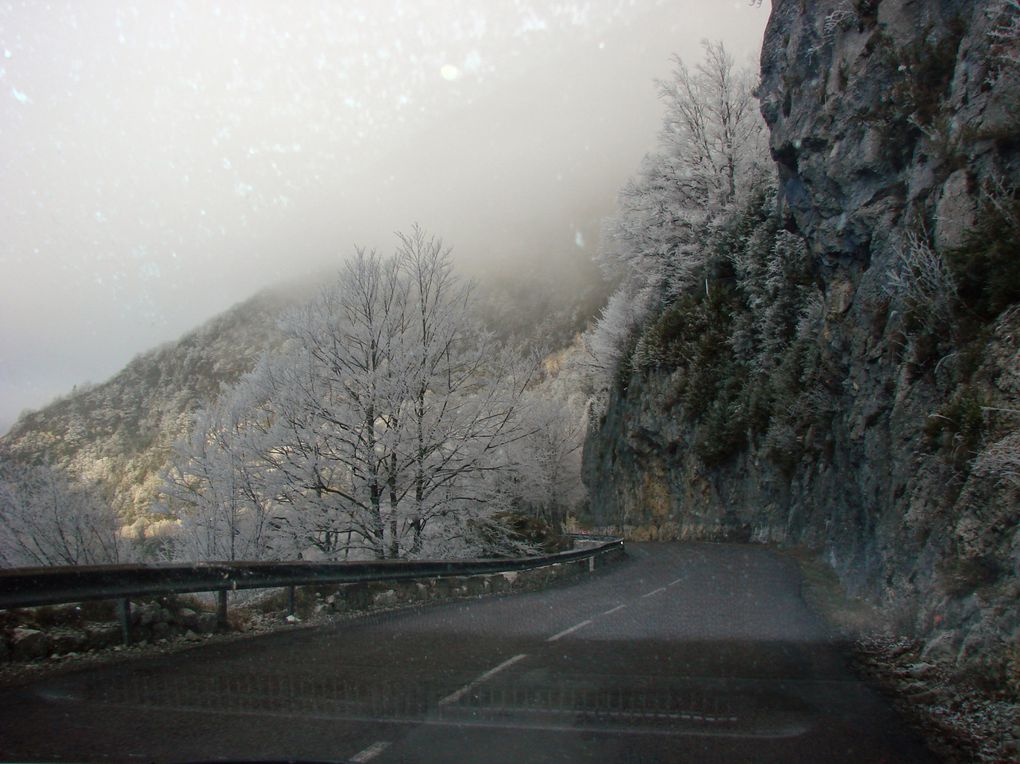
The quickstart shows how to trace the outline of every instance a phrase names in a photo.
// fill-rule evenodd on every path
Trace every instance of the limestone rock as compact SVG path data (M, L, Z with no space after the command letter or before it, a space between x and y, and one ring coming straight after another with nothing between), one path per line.
M218 624L216 613L200 613L196 615L195 621L194 630L200 634L210 634L216 631Z
M188 608L180 608L176 614L176 621L186 628L194 630L197 630L198 616L195 610Z
M48 656L50 648L48 636L40 630L19 627L12 630L10 640L12 658L16 661L26 661Z
M89 636L79 629L60 627L55 627L48 631L52 652L59 654L76 653L82 650L87 646Z
M960 247L964 242L966 232L974 226L976 212L974 200L970 188L970 178L967 170L961 169L953 173L944 183L936 206L935 217L934 242L938 249L945 250Z

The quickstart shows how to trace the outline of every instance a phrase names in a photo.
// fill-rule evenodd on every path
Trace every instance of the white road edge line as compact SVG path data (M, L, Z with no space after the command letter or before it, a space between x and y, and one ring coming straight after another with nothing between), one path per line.
M375 758L391 745L389 741L379 741L374 743L352 757L349 761L359 764L363 764Z
M626 608L626 604L621 604L609 610L603 612L602 615L609 615L618 611L622 609Z
M665 587L661 587L654 590L643 595L642 594L642 598L650 597L657 594L665 591L666 589Z
M443 706L451 704L457 701L469 692L492 677L499 672L527 657L527 654L519 654L507 660L490 670L481 675L476 679L437 702L439 706Z
M673 586L683 581L683 578L679 578L669 583L668 586Z
M558 641L557 640L592 623L591 619L588 619L562 631L546 640L548 642Z

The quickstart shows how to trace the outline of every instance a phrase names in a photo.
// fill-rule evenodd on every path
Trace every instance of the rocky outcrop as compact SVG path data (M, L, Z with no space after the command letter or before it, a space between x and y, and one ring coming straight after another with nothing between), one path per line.
M121 625L116 621L112 602L91 602L5 611L0 622L0 664L7 661L24 662L58 656L74 657L80 654L121 645L123 637ZM179 638L195 638L199 635L212 634L218 630L217 614L182 606L171 597L136 604L131 613L131 643L167 642Z
M807 245L818 307L803 314L811 329L801 387L784 412L717 459L698 455L706 425L674 402L678 371L643 371L613 392L605 419L586 442L585 468L595 526L622 527L633 539L734 538L807 545L826 555L850 591L885 606L892 628L924 638L934 653L977 675L1020 688L1020 522L1020 488L1016 474L1020 400L1019 253L1001 251L1019 241L1016 188L1020 180L1020 129L1015 37L1003 36L1014 10L992 0L817 0L775 0L763 47L760 95L778 171L784 226Z

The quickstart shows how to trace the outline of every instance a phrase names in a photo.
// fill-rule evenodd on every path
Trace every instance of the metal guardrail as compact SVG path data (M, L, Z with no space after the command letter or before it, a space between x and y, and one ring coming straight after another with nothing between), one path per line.
M218 592L218 621L226 623L226 592L245 589L289 588L291 613L294 605L294 588L298 586L467 576L527 570L588 559L593 570L595 558L623 550L623 539L599 536L575 536L576 540L598 542L593 546L537 557L463 561L411 560L367 561L328 563L298 561L288 562L214 562L190 564L170 564L37 567L0 570L0 610L94 600L119 600L121 625L127 643L130 619L130 597L204 592Z

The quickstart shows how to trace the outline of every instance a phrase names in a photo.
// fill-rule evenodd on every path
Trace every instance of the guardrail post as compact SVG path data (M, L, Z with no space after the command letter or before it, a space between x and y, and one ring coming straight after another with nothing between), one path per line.
M217 593L217 609L216 613L217 617L217 625L220 627L225 627L228 625L227 618L227 590L219 590Z
M130 638L131 612L129 599L125 597L118 600L117 607L117 614L121 629L121 633L122 643L126 646L130 644Z
M295 605L296 595L296 586L288 586L288 615L294 615L296 609Z

